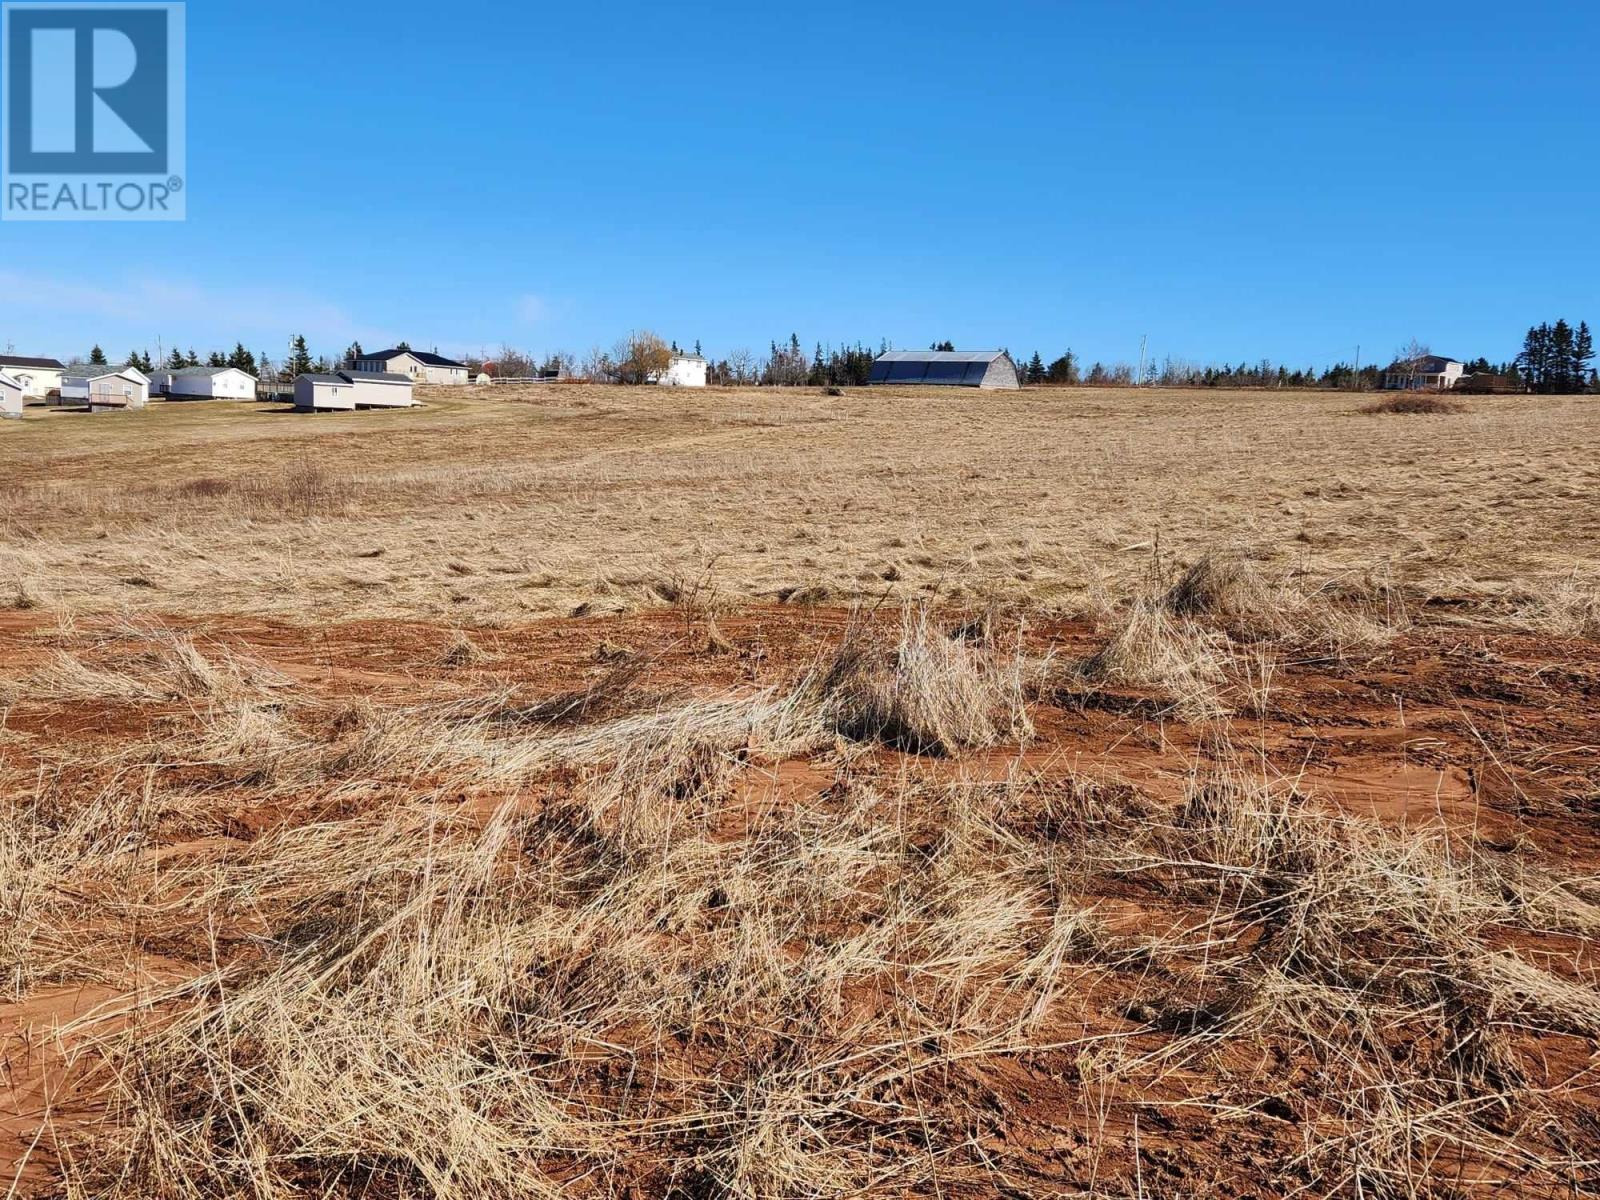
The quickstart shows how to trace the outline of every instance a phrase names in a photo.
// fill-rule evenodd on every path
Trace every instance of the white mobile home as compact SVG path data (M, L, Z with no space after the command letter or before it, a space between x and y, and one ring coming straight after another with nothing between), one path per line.
M452 385L465 385L472 381L467 365L434 353L396 348L369 354L364 353L351 364L352 372L367 374L401 374L416 383Z
M152 378L151 389L153 393L177 399L218 399L255 400L257 393L257 379L239 368L229 367L188 367L180 369L158 371Z
M64 403L86 403L92 411L115 409L143 409L149 398L149 379L135 367L114 368L101 365L77 365L65 369L59 394Z
M681 387L707 387L707 362L703 357L696 355L673 354L665 371L651 375L650 381L662 386Z
M412 382L407 376L396 373L344 371L332 374L303 374L295 380L295 403L297 408L315 411L352 411L358 408L413 407Z
M294 393L296 408L314 411L353 411L355 407L355 390L353 384L336 374L303 374L296 377Z
M24 396L24 390L19 380L0 370L0 418L9 418L20 419L22 415Z
M48 358L36 358L0 355L0 371L7 374L22 387L25 398L42 399L61 387L65 368L60 361Z

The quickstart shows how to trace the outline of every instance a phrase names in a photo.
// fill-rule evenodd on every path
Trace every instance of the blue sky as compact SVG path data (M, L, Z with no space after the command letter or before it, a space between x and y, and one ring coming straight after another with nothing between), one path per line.
M0 348L65 357L88 348L249 346L279 357L290 334L304 331L316 352L403 339L452 352L499 346L581 352L641 327L718 355L783 337L985 347L1132 360L1145 333L1153 351L1204 362L1268 357L1294 365L1385 356L1413 336L1456 356L1512 357L1528 324L1562 315L1600 322L1600 7L1591 3L1084 3L664 4L634 0L580 4L192 0L188 8L188 221L180 224L0 223Z

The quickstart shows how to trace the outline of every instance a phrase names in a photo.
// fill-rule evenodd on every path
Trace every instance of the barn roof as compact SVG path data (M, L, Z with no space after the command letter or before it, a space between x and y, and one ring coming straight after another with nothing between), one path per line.
M1015 388L1018 382L1014 363L1005 351L891 351L879 356L874 362L868 382L872 384L889 384Z
M903 362L990 363L1006 355L1004 351L978 351L960 352L927 350L929 351L890 351L880 355L876 361L883 362Z
M296 380L303 379L318 384L330 384L337 385L349 382L341 376L333 374L309 373L304 373L298 376Z
M348 370L337 373L344 382L367 382L408 384L412 382L409 376L401 373L389 372L367 372Z
M0 367L33 368L40 368L58 370L64 369L64 364L54 358L24 357L0 355Z

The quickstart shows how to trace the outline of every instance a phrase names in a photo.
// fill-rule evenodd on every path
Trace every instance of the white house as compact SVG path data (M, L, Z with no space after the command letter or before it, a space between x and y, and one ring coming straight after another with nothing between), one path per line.
M405 375L415 383L454 385L466 385L472 380L467 366L434 353L397 348L374 353L364 353L352 363L352 371L373 374L392 373Z
M295 380L295 404L297 408L315 411L352 411L358 408L409 407L414 405L411 378L398 373L343 371L332 374L302 374Z
M182 369L157 371L152 377L151 391L155 394L177 398L255 400L257 393L257 378L240 369L232 367L187 367Z
M1464 363L1449 358L1430 355L1411 363L1397 362L1385 371L1384 386L1385 390L1449 390L1455 388L1465 374Z
M21 419L24 399L24 390L20 381L0 370L0 418L10 418Z
M65 367L60 361L49 358L37 358L0 355L0 371L9 375L22 387L25 398L44 399L51 391L61 388Z
M703 357L696 355L674 354L664 372L652 373L649 380L662 386L681 387L707 387L707 362Z
M85 402L92 411L104 409L142 409L148 403L150 379L136 368L78 364L65 369L60 390L62 402Z

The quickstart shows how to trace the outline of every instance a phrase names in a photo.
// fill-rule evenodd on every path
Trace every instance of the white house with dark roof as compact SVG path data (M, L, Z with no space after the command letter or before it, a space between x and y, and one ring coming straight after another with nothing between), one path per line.
M367 373L391 373L404 375L414 382L421 383L451 385L465 385L471 382L469 368L464 364L430 352L396 348L374 353L364 353L352 363L352 370Z
M1429 390L1438 391L1455 389L1465 375L1465 366L1462 362L1441 356L1429 355L1411 363L1397 362L1387 369L1384 376L1384 389L1389 390Z
M21 382L4 371L0 371L0 418L21 419L24 402L24 392Z
M151 378L151 393L176 398L254 400L256 396L257 379L241 369L233 367L186 367L179 369L157 371Z
M23 388L24 396L28 398L43 399L51 392L61 387L65 366L57 359L0 355L0 372L6 373Z
M406 375L390 372L341 371L327 374L301 374L295 381L295 408L313 411L352 411L358 408L379 408L410 407L414 405L412 379Z
M61 400L66 403L86 403L91 410L128 409L143 409L148 402L150 379L136 368L88 364L76 364L65 369L60 390Z

